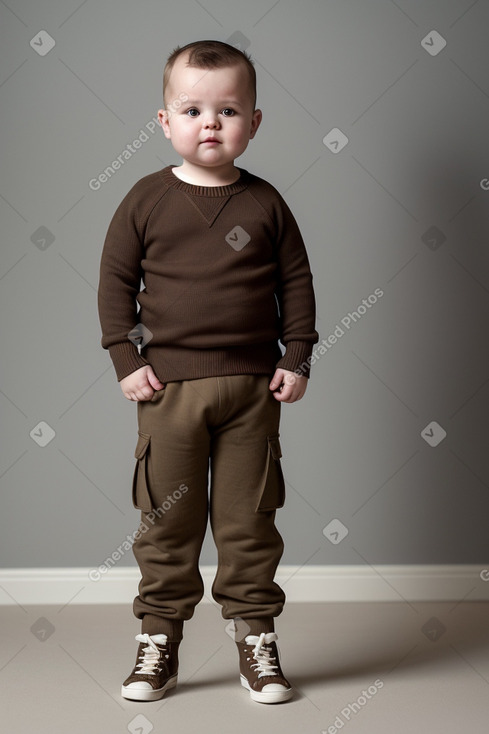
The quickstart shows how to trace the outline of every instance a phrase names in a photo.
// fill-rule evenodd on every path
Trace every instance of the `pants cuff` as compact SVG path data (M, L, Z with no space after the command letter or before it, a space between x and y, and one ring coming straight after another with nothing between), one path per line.
M145 614L142 619L141 630L142 634L147 634L151 635L158 634L167 634L169 642L177 642L182 640L183 636L183 628L184 620L172 619L156 616L158 615Z

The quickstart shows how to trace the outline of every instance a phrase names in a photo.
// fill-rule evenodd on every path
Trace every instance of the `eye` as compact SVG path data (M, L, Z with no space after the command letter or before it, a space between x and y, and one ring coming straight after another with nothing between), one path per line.
M191 108L187 110L186 114L191 117L195 117L198 116L199 112L197 109L198 108Z
M235 111L231 108L224 108L222 111L223 116L230 117L235 115Z

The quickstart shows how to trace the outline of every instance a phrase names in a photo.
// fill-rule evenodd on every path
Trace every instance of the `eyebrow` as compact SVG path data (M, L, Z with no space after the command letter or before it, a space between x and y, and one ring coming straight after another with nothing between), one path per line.
M218 106L225 105L223 106L228 105L240 106L243 104L237 100L231 100L227 99L218 103ZM199 105L203 104L203 100L190 98L186 100L185 105Z

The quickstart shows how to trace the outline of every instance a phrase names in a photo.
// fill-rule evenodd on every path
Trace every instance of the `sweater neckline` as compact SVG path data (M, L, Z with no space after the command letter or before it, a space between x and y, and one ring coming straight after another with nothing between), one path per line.
M173 172L174 165L169 165L160 171L166 184L173 188L195 196L216 197L225 197L243 191L248 186L248 172L244 169L237 167L240 173L239 178L234 182L230 184L221 186L202 186L188 183L178 178Z

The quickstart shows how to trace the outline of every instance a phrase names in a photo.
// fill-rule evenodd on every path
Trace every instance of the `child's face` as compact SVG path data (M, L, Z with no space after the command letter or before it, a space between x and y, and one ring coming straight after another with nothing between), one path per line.
M253 108L247 73L243 65L208 70L186 66L187 56L181 56L175 62L166 91L167 110L159 110L158 115L166 137L170 139L175 150L185 161L200 167L224 167L244 152L250 139L254 137L261 120L261 111ZM187 99L178 109L171 103L175 100Z

